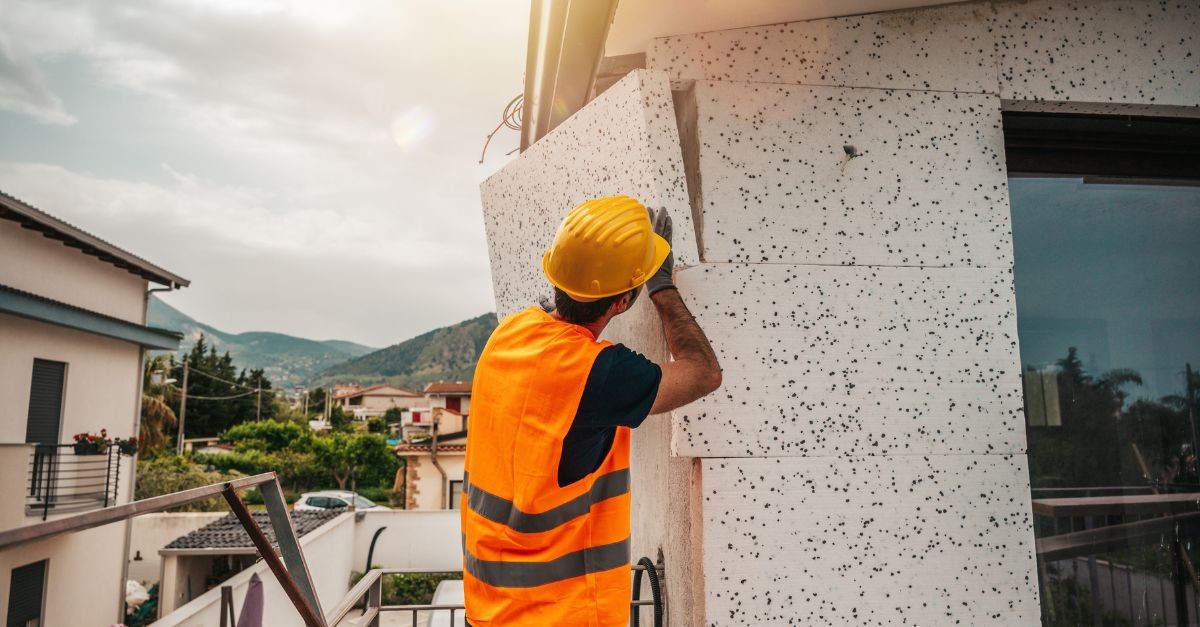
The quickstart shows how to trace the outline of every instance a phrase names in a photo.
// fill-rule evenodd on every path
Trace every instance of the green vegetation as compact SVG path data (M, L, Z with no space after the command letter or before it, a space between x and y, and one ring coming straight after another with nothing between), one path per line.
M139 500L225 481L241 476L241 473L212 471L207 470L202 466L183 457L171 456L160 456L150 459L138 460L135 499ZM228 508L222 497L212 498L183 505L170 511L186 512L193 511L224 511Z
M407 573L386 575L382 577L382 605L423 605L430 604L438 583L444 580L462 580L461 573ZM352 570L350 583L351 587L363 578L364 573Z
M450 326L431 331L406 341L345 362L320 372L314 380L314 386L352 379L364 384L386 383L419 390L427 382L439 380L470 380L473 375L476 361L497 322L495 314L487 314Z

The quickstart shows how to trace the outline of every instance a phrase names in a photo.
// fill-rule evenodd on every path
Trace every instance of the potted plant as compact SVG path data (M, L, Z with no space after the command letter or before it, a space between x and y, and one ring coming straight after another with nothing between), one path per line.
M73 435L74 443L74 452L78 455L96 455L106 453L111 442L107 436L107 429L102 429L99 435L87 433L81 433Z
M138 450L139 441L139 437L131 437L127 439L117 438L113 440L113 444L117 446L121 454L132 456L136 454Z

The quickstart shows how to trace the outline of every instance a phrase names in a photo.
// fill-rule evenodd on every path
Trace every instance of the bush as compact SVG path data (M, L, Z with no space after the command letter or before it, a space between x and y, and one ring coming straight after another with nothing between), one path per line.
M462 580L461 573L409 573L385 575L382 579L382 605L419 605L431 603L434 592L438 583L444 580ZM352 588L365 574L352 570L350 584Z
M388 429L388 422L382 417L372 417L367 420L368 433L378 433L380 434L387 433Z
M251 504L264 504L265 500L261 492L258 488L251 488L244 490L240 495L244 503ZM286 503L291 504L295 503L298 499L300 495L284 492L284 498Z
M250 475L272 472L277 473L281 484L288 486L295 491L304 491L314 487L328 485L327 473L315 463L314 455L309 452L288 449L272 452L255 449L247 449L224 453L196 454L197 461L223 471L237 471L243 474Z
M313 437L309 428L305 425L289 422L279 422L272 420L265 420L260 422L245 422L234 426L220 434L221 440L234 444L236 448L255 448L271 452L287 449L292 450L307 450L308 441Z
M148 460L138 460L135 499L139 500L226 481L239 477L242 473L234 472L228 473L209 471L183 457L171 455L164 455ZM223 498L218 496L210 499L189 503L170 510L178 512L215 511L225 511L226 504Z

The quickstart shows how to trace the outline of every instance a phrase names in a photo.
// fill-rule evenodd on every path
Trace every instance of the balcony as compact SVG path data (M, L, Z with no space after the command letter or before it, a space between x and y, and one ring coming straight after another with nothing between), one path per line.
M51 514L55 514L107 507L116 503L120 472L120 451L112 445L104 453L82 454L75 452L73 445L57 444L37 444L28 446L28 460L25 485L25 512L27 516L40 516L43 521Z

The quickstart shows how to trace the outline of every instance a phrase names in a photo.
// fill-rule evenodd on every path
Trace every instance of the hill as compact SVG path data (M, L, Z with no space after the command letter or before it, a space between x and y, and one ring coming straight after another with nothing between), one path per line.
M153 296L149 303L148 325L181 332L185 335L178 354L188 351L201 334L221 353L228 351L238 366L245 368L263 368L266 376L277 387L285 388L301 384L320 371L335 365L372 352L377 349L342 340L317 341L274 332L249 332L237 334L227 333L194 319Z
M427 383L440 380L467 381L471 380L478 357L497 322L495 314L489 313L459 323L434 330L397 344L331 367L319 373L312 381L315 386L343 382L354 382L362 384L388 383L419 390Z

